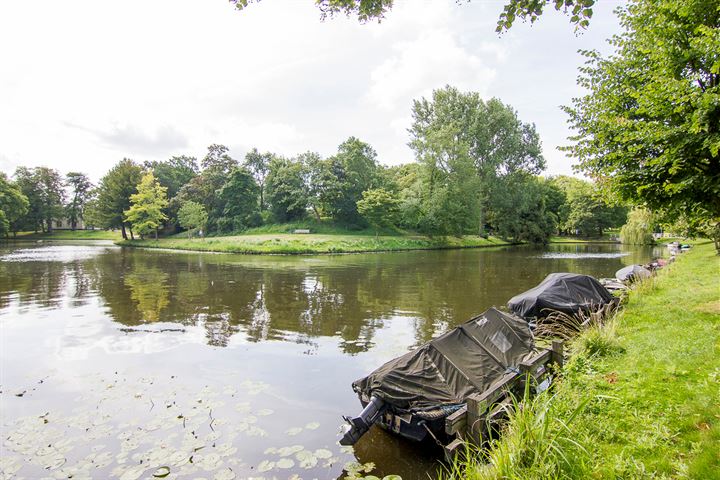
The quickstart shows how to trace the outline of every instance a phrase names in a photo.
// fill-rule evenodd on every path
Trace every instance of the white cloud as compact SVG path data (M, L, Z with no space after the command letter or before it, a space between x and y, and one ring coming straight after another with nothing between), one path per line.
M398 0L382 23L361 25L343 17L321 22L313 1L279 0L256 2L240 13L226 2L199 2L195 0L128 0L111 5L91 0L67 2L0 2L0 168L8 172L18 165L47 165L65 171L69 164L97 179L122 158L161 159L181 153L203 157L207 144L226 143L237 158L252 146L289 155L312 149L328 156L351 134L371 143L386 164L413 160L407 134L412 100L449 84L489 96L498 96L518 109L523 120L537 123L552 168L564 171L567 163L553 148L566 137L565 117L557 107L578 92L573 82L581 60L574 49L598 47L613 30L614 22L599 4L590 34L575 38L565 16L549 15L532 28L521 24L500 38L493 31L500 4L481 2L457 3L452 0L421 2Z

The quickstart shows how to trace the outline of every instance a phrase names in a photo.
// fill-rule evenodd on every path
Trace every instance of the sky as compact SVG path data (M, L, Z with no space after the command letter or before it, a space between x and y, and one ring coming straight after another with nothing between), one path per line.
M500 99L517 110L520 120L537 125L549 174L572 174L572 161L556 148L567 143L566 115L559 108L583 92L576 84L577 70L583 62L579 49L611 50L605 40L620 30L613 10L620 0L598 1L589 29L578 36L566 17L551 9L534 25L518 23L500 37L494 30L503 0L473 0L468 3L451 0L399 0L383 21L363 24L343 16L323 21L312 0L262 0L239 12L226 0L150 0L43 2L0 0L0 170L10 174L19 166L48 166L62 171L85 171L95 182L123 157L138 161L167 159L174 155L190 155L201 159L212 142L227 145L233 157L241 160L252 147L290 157L311 150L330 157L347 137L356 136L376 149L379 162L389 165L411 162L415 158L408 144L413 99L429 98L434 90L448 85Z

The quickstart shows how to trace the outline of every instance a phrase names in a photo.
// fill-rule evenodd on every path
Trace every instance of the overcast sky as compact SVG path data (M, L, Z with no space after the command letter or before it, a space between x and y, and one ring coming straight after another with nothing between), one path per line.
M619 1L598 1L589 30L577 37L567 18L551 10L534 26L519 23L501 37L493 31L503 1L476 0L458 5L454 0L400 0L382 23L363 24L343 17L322 22L312 0L264 0L239 12L225 0L151 0L39 2L0 0L0 170L11 174L17 165L54 167L65 173L72 170L86 172L96 181L123 156L139 161L162 160L181 153L202 158L209 143L224 143L239 160L252 147L290 156L312 149L327 157L351 134L374 146L382 163L395 164L413 161L412 151L407 147L412 101L446 85L479 92L485 99L495 96L514 107L523 121L535 123L542 140L549 174L570 173L572 161L556 150L567 138L566 115L558 108L580 93L574 82L583 59L576 50L593 48L608 51L606 39L620 30L612 10Z

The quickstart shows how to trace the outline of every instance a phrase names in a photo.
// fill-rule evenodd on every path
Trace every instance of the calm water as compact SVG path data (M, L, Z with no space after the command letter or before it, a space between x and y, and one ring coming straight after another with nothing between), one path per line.
M627 249L614 245L555 245L542 250L525 247L490 249L302 257L270 257L131 250L88 241L81 245L65 243L0 245L0 400L3 442L0 463L4 478L147 478L170 471L168 478L339 478L372 461L375 475L400 474L406 480L431 477L438 465L430 446L418 447L374 428L351 450L338 446L342 414L355 414L361 408L349 384L378 366L493 305L501 306L512 296L537 284L549 272L568 271L606 277L627 264L648 262L654 254L650 249Z

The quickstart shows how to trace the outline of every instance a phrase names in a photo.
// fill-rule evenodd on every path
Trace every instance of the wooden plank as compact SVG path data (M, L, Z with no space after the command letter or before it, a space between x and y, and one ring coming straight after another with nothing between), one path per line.
M445 430L448 435L453 435L457 433L465 430L467 423L467 407L465 406L448 416L445 420Z
M455 439L449 444L444 447L444 452L445 458L448 463L452 463L457 455L464 450L464 442L458 439Z
M492 385L484 392L480 394L476 394L469 396L467 402L468 412L477 416L482 414L487 411L490 406L499 398L503 396L514 384L521 376L516 372L510 372L506 374L498 381Z

